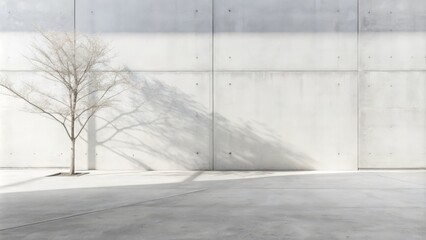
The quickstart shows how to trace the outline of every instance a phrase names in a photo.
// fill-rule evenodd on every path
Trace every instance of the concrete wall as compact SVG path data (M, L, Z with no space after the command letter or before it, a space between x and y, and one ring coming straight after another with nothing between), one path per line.
M89 124L88 133L79 144L78 168L169 170L187 169L248 170L352 170L360 168L426 168L426 17L422 11L426 6L423 0L262 0L38 0L0 0L0 71L12 79L40 78L23 56L28 54L29 43L38 37L33 28L38 27L48 30L76 31L94 34L110 44L116 53L115 64L128 66L133 72L133 88L119 98L120 104L109 110L101 113ZM0 94L0 167L26 167L67 166L68 148L66 137L48 118L16 110L23 104L14 99Z
M215 74L215 168L223 170L230 169L261 170L287 169L291 170L304 169L352 170L357 168L357 100L356 96L357 76L356 72L223 72Z
M359 79L359 164L359 168L425 168L426 164L426 16L424 12L426 2L421 0L394 0L390 1L378 0L361 1L359 15L360 20L359 49L360 74Z
M70 147L67 137L59 125L45 117L29 112L29 108L19 100L0 94L0 167L69 167ZM74 13L74 5L72 0L8 1L0 0L0 73L15 81L40 80L41 78L37 72L33 71L31 66L25 57L31 53L29 45L39 37L34 28L40 28L58 31L73 31ZM77 156L78 166L84 166L87 158L84 143L79 142Z

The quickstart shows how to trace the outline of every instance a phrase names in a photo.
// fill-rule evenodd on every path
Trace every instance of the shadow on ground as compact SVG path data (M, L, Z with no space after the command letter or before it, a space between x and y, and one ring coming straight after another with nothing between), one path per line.
M0 193L0 217L1 221L0 238L5 239L218 239L409 239L422 239L426 233L424 226L426 214L425 172L385 173L361 172L325 174L321 173L296 173L264 173L260 172L242 173L229 172L225 173L200 171L189 174L183 172L167 173L132 173L88 175L79 178L55 180L68 182L68 185L47 178L50 183L37 181L35 187L52 184L63 189L37 191L21 192ZM117 182L135 185L113 186ZM92 184L99 185L105 184L104 187L87 187ZM152 184L157 181L162 176L162 181ZM63 186L76 188L64 189ZM79 188L80 183L86 188Z

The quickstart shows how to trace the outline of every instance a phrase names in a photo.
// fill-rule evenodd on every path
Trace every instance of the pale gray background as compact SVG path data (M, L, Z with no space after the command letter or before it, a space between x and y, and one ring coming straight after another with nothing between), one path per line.
M111 45L117 55L115 64L128 66L134 73L133 79L139 86L121 97L122 104L102 114L90 124L88 133L78 146L78 168L83 169L151 169L155 170L204 169L231 170L352 170L360 168L426 168L426 16L424 12L426 1L421 0L149 0L0 0L0 71L11 79L39 78L23 56L28 54L30 42L37 37L34 27L50 30L76 31L97 35ZM69 145L61 127L44 117L18 110L22 104L14 99L0 95L0 167L68 167ZM105 124L105 119L113 122L118 131Z

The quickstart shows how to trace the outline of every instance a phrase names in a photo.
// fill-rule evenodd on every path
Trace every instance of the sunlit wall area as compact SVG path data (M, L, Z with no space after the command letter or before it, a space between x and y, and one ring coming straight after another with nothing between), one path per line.
M31 53L31 44L39 41L38 29L44 29L54 31L73 31L74 13L74 6L73 1L67 0L49 1L45 0L37 1L7 1L1 0L0 7L0 74L12 81L30 81L41 78L40 73L35 70L27 59ZM0 94L0 167L69 167L70 143L62 127L44 116L32 113L32 109L20 100ZM77 150L77 160L79 165L85 165L85 144L78 141Z
M131 70L131 87L117 98L117 104L97 115L90 123L85 134L78 144L78 169L205 170L352 170L368 168L426 168L426 17L424 13L426 2L421 0L262 0L0 0L0 73L12 80L39 78L25 57L30 53L30 43L37 42L37 30L70 31L96 36L109 44L115 56L113 63ZM48 118L21 110L25 105L16 99L0 94L0 167L68 167L69 145L65 133Z
M426 7L426 2L419 0L400 0L384 1L360 1L359 20L360 33L359 38L359 163L360 168L425 168L426 164L426 17L424 10Z

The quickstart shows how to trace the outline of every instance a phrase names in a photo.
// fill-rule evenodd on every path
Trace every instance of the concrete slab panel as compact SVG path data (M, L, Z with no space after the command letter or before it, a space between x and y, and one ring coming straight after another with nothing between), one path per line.
M361 75L360 82L360 137L359 141L360 147L360 168L426 168L426 72L366 72Z
M101 33L96 35L102 41L110 46L114 55L112 62L113 66L123 66L133 71L189 71L200 72L211 71L212 67L211 40L211 35L206 33L147 33Z
M323 1L311 0L300 1L284 0L265 0L261 1L251 0L214 0L215 20L215 32L357 32L356 22L357 16L357 1L353 0L346 1L338 0L327 0Z
M29 46L31 42L35 41L38 34L34 32L38 29L53 31L73 31L74 17L74 4L73 0L42 0L38 1L24 0L17 1L13 0L2 0L0 4L0 70L26 70L33 69L24 56L28 56L30 52Z
M360 32L360 69L365 70L426 70L426 32Z
M0 3L0 32L30 32L36 30L36 28L40 28L48 30L69 31L73 30L74 20L74 0L39 0L35 1L31 0L2 0Z
M0 167L68 167L70 156L70 142L62 126L46 116L34 113L30 107L21 100L6 95L0 94ZM77 169L87 169L87 146L84 141L77 141L76 165ZM13 82L33 80L39 81L43 79L41 76L31 72L9 72L4 74ZM4 89L0 89L0 93L6 93Z
M134 32L141 33L146 32L151 33L155 32L166 33L186 32L190 33L199 32L211 33L212 5L211 0L187 0L183 1L179 0L76 0L76 10L77 26L80 32Z
M211 159L211 73L134 73L133 78L133 86L119 98L120 105L97 116L95 124L91 126L90 135L97 137L89 143L89 149L95 153L96 159L93 165L98 169L109 169L114 170L123 169L160 170L189 170L210 169ZM94 160L89 158L89 162Z
M217 72L215 76L214 101L215 110L214 121L214 136L215 170L230 170L234 169L247 170L316 170L320 169L335 170L353 170L357 168L357 72L269 72L223 73Z
M357 1L340 1L336 0L324 1L287 1L269 0L263 1L217 0L214 6L214 33L215 69L220 70L345 70L357 70Z
M426 7L426 2L421 0L362 0L360 3L359 19L360 17L360 41L359 45L360 51L360 68L366 70L426 70L426 16L423 11Z
M118 1L114 0L104 0L100 1L78 0L76 4L76 30L85 33L95 33L110 44L117 57L117 63L126 66L135 71L210 71L212 59L212 4L210 0L197 1L193 0L184 1L172 0L145 0L141 1L133 0Z
M426 5L425 1L421 0L359 0L360 20L360 30L371 32L388 32L392 31L405 32L422 32L426 31L426 16L424 12Z

